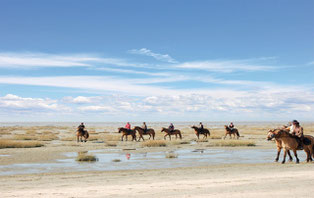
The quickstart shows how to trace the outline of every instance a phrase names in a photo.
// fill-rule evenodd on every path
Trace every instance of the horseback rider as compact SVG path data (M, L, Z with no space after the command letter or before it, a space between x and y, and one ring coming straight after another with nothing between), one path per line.
M228 128L232 131L234 129L234 125L232 121L228 126Z
M203 132L204 127L201 121L199 124L199 128L200 132Z
M147 130L147 126L145 122L144 121L142 127L144 131L144 134L146 134Z
M303 129L300 125L300 124L297 120L293 120L292 123L293 124L289 127L288 127L290 130L290 134L292 134L296 139L298 143L298 149L303 149L303 142L304 138Z
M174 126L173 123L170 123L169 127L168 128L171 134L174 130Z
M85 133L86 129L85 131L85 126L83 122L78 126L78 131Z
M126 123L125 127L128 131L129 134L131 130L131 125L128 121L127 124Z

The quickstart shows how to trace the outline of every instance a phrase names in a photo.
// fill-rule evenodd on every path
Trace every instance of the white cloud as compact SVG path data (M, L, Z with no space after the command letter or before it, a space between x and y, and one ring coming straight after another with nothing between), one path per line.
M44 98L26 98L20 97L12 94L8 94L3 97L0 97L0 107L2 110L17 111L52 111L57 111L67 109L62 106L58 104L56 100L52 100L48 98L42 99Z
M104 106L90 105L92 106L88 106L78 107L78 109L82 111L93 112L107 112L114 111L114 108L113 108L109 106Z
M157 60L166 62L171 63L176 63L178 62L169 55L167 54L161 54L155 53L150 50L145 48L140 48L142 49L134 49L127 51L132 54L136 54L150 56L156 59Z
M66 97L64 97L62 101L66 103L81 104L95 103L96 102L101 100L101 97L97 96L92 97L78 96L74 98L70 96Z
M123 59L111 58L106 58L98 56L86 54L56 54L34 53L0 53L0 68L20 68L25 69L29 68L46 67L90 67L101 64L113 65L118 66L140 67L144 67L147 65L145 64L132 63Z
M276 67L272 66L257 64L258 63L253 63L252 59L248 60L240 60L220 61L210 61L212 60L204 61L186 62L179 64L178 64L173 67L184 69L196 69L215 72L224 72L226 73L238 71L245 71L249 72L256 71L268 71L276 69Z

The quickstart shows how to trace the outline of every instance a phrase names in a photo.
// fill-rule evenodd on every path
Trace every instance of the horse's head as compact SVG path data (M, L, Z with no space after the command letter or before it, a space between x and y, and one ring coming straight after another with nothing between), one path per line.
M228 126L226 125L224 125L225 129L228 129Z
M167 129L163 127L161 131L161 132L165 132L166 130Z
M267 138L266 138L268 141L272 140L275 136L275 135L274 131L276 130L269 130L267 136Z
M121 132L123 128L121 127L119 128L118 129L118 133L122 133Z
M193 125L191 128L196 130L197 128L197 127Z

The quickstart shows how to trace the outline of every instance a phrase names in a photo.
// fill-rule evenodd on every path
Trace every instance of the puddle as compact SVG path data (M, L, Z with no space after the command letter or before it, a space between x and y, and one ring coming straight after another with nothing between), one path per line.
M276 153L276 149L253 149L251 150L247 149L239 150L217 149L190 149L174 150L166 152L146 152L140 153L122 152L121 149L109 149L104 150L95 150L87 152L94 155L98 158L98 161L93 163L85 162L76 162L75 159L79 153L73 152L64 153L64 155L70 159L58 159L56 163L26 164L0 165L0 175L6 175L25 174L36 173L59 172L90 171L101 171L124 170L147 169L169 168L201 166L209 165L222 164L241 163L245 164L254 163L273 163ZM176 153L177 157L172 159L166 158L166 154L170 152ZM302 162L305 158L305 152L298 152L298 156ZM108 153L109 150L113 153Z
M11 155L1 154L0 153L0 157L7 157Z

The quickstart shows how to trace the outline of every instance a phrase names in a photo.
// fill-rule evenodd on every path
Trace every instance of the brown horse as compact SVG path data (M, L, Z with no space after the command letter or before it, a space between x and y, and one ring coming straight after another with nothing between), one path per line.
M235 128L231 129L226 125L224 126L226 131L224 138L225 139L228 134L230 136L230 140L231 138L232 133L234 136L233 138L235 138L236 135L238 140L240 136L238 131L239 130Z
M173 131L171 131L168 129L163 127L161 131L161 132L165 132L166 134L165 133L164 138L166 141L166 136L169 136L170 141L171 139L171 135L175 135L177 140L177 136L178 134L181 140L182 138L182 136L180 130L177 130L177 129Z
M199 135L201 134L205 135L203 137L204 140L206 138L207 140L207 136L210 136L210 131L208 129L204 128L203 129L199 128L196 126L192 126L191 129L192 127L195 131L195 133L198 139L199 139Z
M275 158L275 162L278 162L279 158L282 148L283 148L281 139L274 137L272 132L274 132L274 130L269 130L269 132L267 136L267 139L268 141L272 139L273 138L274 138L277 146L277 157ZM289 161L292 161L293 159L289 150L287 152L289 157Z
M125 135L126 139L127 142L128 137L127 139L128 135L131 135L132 137L132 141L133 141L135 140L136 142L136 131L134 130L130 130L122 127L117 129L120 130L117 132L121 133L122 131L122 135L121 140L122 142Z
M138 126L135 126L133 130L137 131L139 134L139 138L138 140L139 142L142 137L143 141L144 141L143 135L149 135L149 139L151 139L152 137L153 141L155 137L155 133L154 129L150 129L152 128L146 130L146 134L144 131L144 129Z
M83 142L83 136L84 138L84 142L86 142L89 137L89 134L87 130L77 129L76 135L77 137L77 142Z
M284 149L284 155L282 163L285 163L286 153L287 155L288 150L292 150L293 151L296 158L296 163L299 163L299 160L297 156L298 144L298 142L295 136L292 135L288 132L282 129L276 129L272 131L271 130L268 139L271 140L272 138L276 138L282 141L282 145ZM312 161L313 150L314 144L313 137L308 135L303 137L307 138L310 142L310 144L308 145L303 144L303 149L306 153L307 154L307 158L306 160L307 162Z

